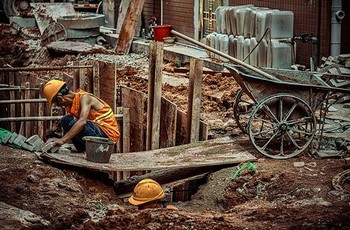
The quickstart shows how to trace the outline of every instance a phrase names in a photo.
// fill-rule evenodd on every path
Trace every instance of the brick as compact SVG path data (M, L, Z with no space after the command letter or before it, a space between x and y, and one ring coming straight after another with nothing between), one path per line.
M38 135L33 135L32 137L28 138L26 142L33 146L35 151L42 151L40 150L44 147L45 143Z
M69 149L61 146L58 150L58 153L61 154L70 154L71 152Z
M50 149L54 147L55 143L51 142L47 143L43 146L41 150L43 153L47 153Z
M39 139L38 140L37 139L35 143L34 141L33 147L34 145L34 150L37 151L41 151L44 146L45 146L45 142L43 140Z
M26 150L31 151L31 152L34 151L34 146L31 145L27 143L23 143L21 147Z
M18 135L13 142L13 144L14 144L21 147L23 145L27 139L27 138L19 134Z
M8 142L12 134L13 133L8 133L4 135L1 140L2 143L5 144Z
M52 147L49 151L52 153L54 153L58 152L59 148L58 146L56 146Z
M12 144L15 139L17 138L18 134L14 132L15 133L12 133L8 141L8 143Z
M31 145L34 145L36 141L40 139L42 142L43 142L40 137L36 134L37 135L34 135L30 137L26 140L26 144L27 143Z

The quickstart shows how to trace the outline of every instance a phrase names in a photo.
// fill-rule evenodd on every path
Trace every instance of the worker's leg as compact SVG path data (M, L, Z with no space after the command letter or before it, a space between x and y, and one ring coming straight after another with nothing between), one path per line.
M108 137L99 127L92 122L88 121L83 130L77 135L72 139L72 142L79 153L85 151L85 142L82 138L85 136L107 137ZM69 131L76 122L78 120L71 115L67 115L61 118L61 123L63 130L64 128L65 133Z

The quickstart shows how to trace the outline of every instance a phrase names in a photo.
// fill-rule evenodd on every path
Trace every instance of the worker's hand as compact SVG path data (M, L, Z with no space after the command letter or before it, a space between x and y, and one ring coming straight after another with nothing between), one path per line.
M61 145L65 144L63 140L60 138L49 138L47 141L47 143L52 142L56 143L54 144L57 145Z

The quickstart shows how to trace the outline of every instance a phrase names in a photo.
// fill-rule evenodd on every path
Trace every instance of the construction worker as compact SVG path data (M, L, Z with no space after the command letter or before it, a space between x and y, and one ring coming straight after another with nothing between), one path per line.
M151 208L162 208L164 207L162 203L159 201L165 196L164 191L159 183L151 179L143 179L135 186L133 195L127 200L133 205L138 206L138 209L141 210ZM167 209L175 210L179 210L177 208L171 205L166 206Z
M61 145L71 141L79 153L85 151L85 142L82 138L85 136L92 136L109 138L115 143L119 138L120 134L117 122L111 107L101 99L89 93L79 89L74 92L70 90L65 82L60 80L50 80L41 88L41 93L48 101L51 108L53 104L58 106L65 107L66 115L61 118L60 123L64 131L63 137L59 138L50 138L47 142L53 142L57 145Z

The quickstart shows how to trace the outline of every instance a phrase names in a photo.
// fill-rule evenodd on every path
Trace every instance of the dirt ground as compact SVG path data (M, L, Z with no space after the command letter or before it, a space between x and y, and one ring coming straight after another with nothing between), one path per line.
M113 184L106 174L86 171L49 164L38 159L33 153L0 145L0 225L2 229L156 229L350 229L350 202L349 189L336 189L332 183L337 174L350 168L342 158L333 158L315 159L306 152L295 158L284 160L269 159L256 152L251 153L258 158L254 163L256 170L244 170L233 180L233 174L237 171L237 167L229 167L213 173L206 178L207 182L199 187L198 191L189 201L172 203L180 210L176 211L166 209L140 210L117 198L113 190ZM0 29L0 66L59 65L74 60L96 59L123 62L118 71L118 83L147 92L147 54L132 54L120 57L106 54L70 55L58 58L51 57L35 40L25 40L19 36L11 35L7 25L1 24ZM232 78L220 74L212 75L204 75L202 91L203 95L201 113L202 119L209 123L211 138L228 135L237 136L242 134L233 120L232 103L239 87ZM164 84L163 95L186 111L187 95L187 84L178 85ZM164 63L163 74L169 76L174 80L187 78L185 74L173 74L174 63ZM297 167L295 162L304 162L305 166ZM349 188L347 179L342 187Z

